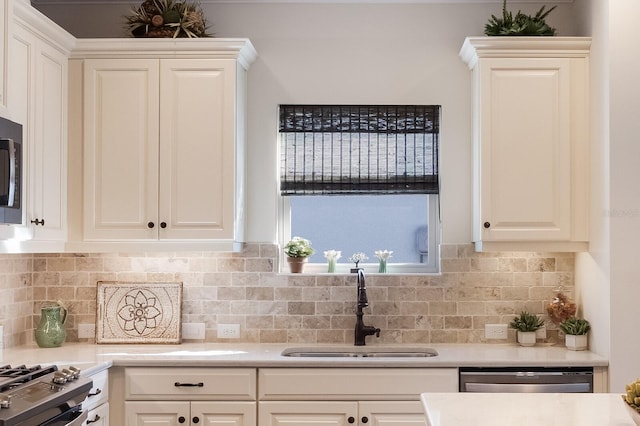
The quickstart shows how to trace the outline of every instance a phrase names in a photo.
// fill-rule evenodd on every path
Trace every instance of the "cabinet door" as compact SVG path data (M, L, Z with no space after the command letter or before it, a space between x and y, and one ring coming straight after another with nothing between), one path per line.
M191 423L206 426L256 426L256 402L234 402L222 401L220 402L191 402Z
M233 237L236 157L235 142L235 90L236 68L235 61L210 59L194 60L161 60L160 159L161 163L160 202L159 213L160 221L167 224L166 228L160 230L160 239L221 239Z
M65 241L67 229L66 213L67 209L67 190L66 167L67 159L66 140L67 58L56 49L44 43L40 43L36 53L35 91L36 95L34 99L35 118L33 138L29 144L29 182L27 224L33 227L34 240L43 241Z
M158 165L159 73L157 60L119 59L98 59L84 61L84 237L87 241L123 239L134 240L156 240L158 235Z
M571 236L571 100L571 59L563 58L544 59L540 58L482 59L478 69L479 86L477 111L480 128L476 170L481 197L476 201L480 203L476 240L491 241L568 241Z
M259 402L259 426L290 426L294 425L299 426L344 426L355 425L357 421L357 402L317 402L268 401L270 402Z
M88 411L87 419L82 426L109 426L109 403L106 403L99 406Z
M9 54L8 49L9 40L11 39L10 35L9 26L12 3L13 0L4 0L0 5L0 112L2 115L6 115L5 109L7 106L7 83L8 69L9 63L8 58Z
M67 59L64 54L39 39L37 35L20 25L15 25L11 41L12 57L10 73L12 82L7 93L10 100L9 107L12 113L12 118L23 125L23 153L25 168L22 178L26 196L22 199L25 213L26 225L30 230L29 236L35 241L64 242L66 237L66 119L67 79Z
M189 402L156 401L152 402L132 401L127 401L125 404L125 426L182 426L190 424L190 413Z
M426 416L423 408L421 402L417 401L376 401L374 402L360 402L359 407L359 420L361 425L388 426L427 426Z

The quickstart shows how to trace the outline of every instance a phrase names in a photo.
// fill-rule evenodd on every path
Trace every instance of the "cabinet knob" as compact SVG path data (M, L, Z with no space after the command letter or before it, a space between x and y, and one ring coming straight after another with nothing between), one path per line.
M195 416L197 417L193 417L192 420L193 423L199 423L199 419L200 421L199 417Z
M486 229L490 228L491 225L490 222L484 222L483 227Z
M161 222L160 225L161 228L163 229L167 227L167 226L166 222Z
M185 417L181 416L178 419L178 423L185 423L186 420Z
M39 220L38 218L35 219L30 221L31 223L36 225L36 226L40 225L44 226L45 224L45 220L43 219Z
M348 417L347 421L349 421L347 422L351 424L355 423L355 418L350 416L351 417Z
M155 225L154 222L148 222L147 227L148 225L149 230L150 229L154 228Z
M368 417L365 416L361 418L361 422L364 423L368 423L369 420Z
M89 424L97 422L102 418L98 415L97 415L92 419L87 420L86 424Z

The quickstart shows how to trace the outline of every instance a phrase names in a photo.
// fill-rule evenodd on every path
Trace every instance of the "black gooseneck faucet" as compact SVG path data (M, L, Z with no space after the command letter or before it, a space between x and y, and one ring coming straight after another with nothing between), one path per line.
M368 307L368 300L365 283L365 275L363 269L357 267L357 303L355 331L355 339L354 346L363 346L366 344L365 340L366 336L375 334L378 338L380 335L380 329L370 326L365 325L363 321L363 308Z

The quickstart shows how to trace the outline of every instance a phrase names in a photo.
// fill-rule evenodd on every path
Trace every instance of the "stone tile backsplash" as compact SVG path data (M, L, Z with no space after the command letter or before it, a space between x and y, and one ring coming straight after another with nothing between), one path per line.
M180 252L176 253L104 254L58 254L4 255L0 258L0 321L4 326L6 348L33 342L33 330L39 319L41 305L58 299L69 305L68 334L67 341L78 341L77 324L95 322L97 280L144 282L181 281L184 285L182 321L206 324L206 342L230 341L216 338L217 323L240 323L242 342L334 343L352 343L355 320L355 276L342 274L296 275L277 273L278 251L274 244L247 244L241 253ZM446 343L483 342L485 323L508 323L521 309L544 315L544 307L559 286L572 298L574 291L574 255L570 253L475 253L472 245L446 245L441 248L443 273L439 275L367 275L367 286L370 306L365 309L365 323L382 329L380 339L367 338L382 343ZM557 328L548 323L549 340L557 337ZM515 332L509 330L510 341L515 341Z

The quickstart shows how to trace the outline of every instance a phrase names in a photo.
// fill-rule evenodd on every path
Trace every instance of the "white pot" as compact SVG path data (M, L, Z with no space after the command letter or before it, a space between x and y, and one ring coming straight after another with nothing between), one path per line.
M577 351L586 350L588 345L588 339L586 334L584 335L565 335L565 344L567 349Z
M536 332L526 332L518 331L517 333L517 337L518 343L522 346L534 346L536 342Z

